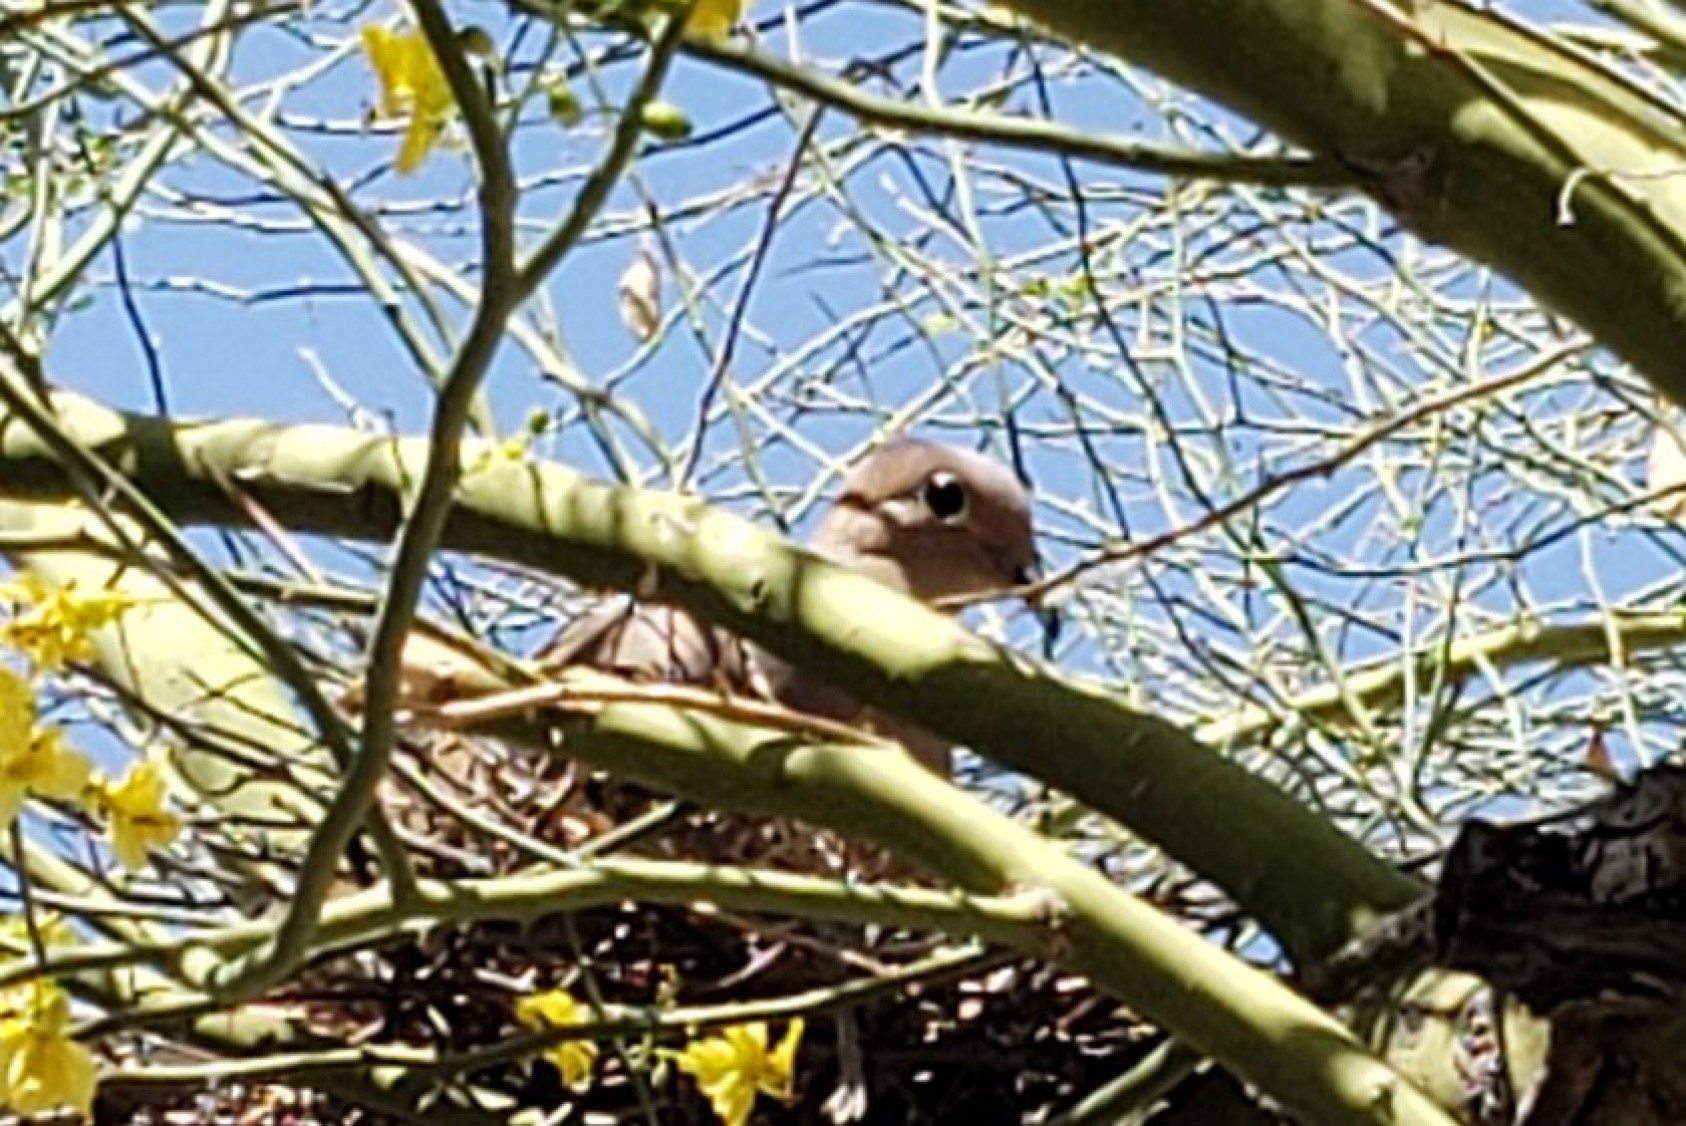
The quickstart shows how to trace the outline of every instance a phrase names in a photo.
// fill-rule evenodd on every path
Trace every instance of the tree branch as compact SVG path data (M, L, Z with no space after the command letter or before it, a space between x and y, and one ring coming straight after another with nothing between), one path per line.
M737 518L713 511L698 501L600 484L555 464L517 464L472 451L440 543L449 548L485 554L592 585L632 590L687 606L824 675L858 698L978 750L996 761L1050 782L1125 824L1214 881L1271 929L1295 960L1315 960L1337 948L1380 913L1406 905L1421 894L1415 881L1376 859L1317 815L1159 719L1134 712L1097 690L1074 687L976 638L946 616L805 553ZM237 480L259 504L296 530L366 539L390 537L427 453L426 442L383 438L330 427L287 427L260 420L187 424L105 411L71 395L58 397L63 424L131 478L178 522L242 525L248 516L216 486L219 479ZM48 450L18 420L0 417L0 489L19 497L62 498L70 488ZM1209 822L1221 810L1222 832Z
M1578 322L1678 402L1686 402L1686 374L1679 347L1686 325L1686 191L1678 172L1686 162L1686 131L1678 111L1563 43L1510 22L1497 12L1451 3L1411 4L1371 0L1181 0L1172 6L1148 0L1010 0L1010 6L1056 32L1153 69L1276 130L1288 141L1348 165L1403 226L1503 272Z

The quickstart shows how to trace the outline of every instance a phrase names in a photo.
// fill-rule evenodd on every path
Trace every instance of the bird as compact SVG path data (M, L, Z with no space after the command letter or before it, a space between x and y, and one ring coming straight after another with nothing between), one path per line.
M839 492L807 545L815 554L909 596L932 604L1010 590L1034 581L1037 555L1030 495L1009 467L977 452L902 435L875 448L846 474ZM952 769L952 747L947 741L913 724L866 709L841 691L759 647L674 606L605 606L565 628L540 656L541 667L586 666L640 680L752 690L757 684L793 711L857 725L900 743L926 768L946 778Z
M1020 588L1034 580L1038 561L1030 495L1010 468L981 454L903 435L874 449L845 475L839 491L807 545L818 556L919 600L934 604ZM565 628L540 659L541 667L586 666L635 679L765 691L791 710L856 725L901 744L917 762L944 779L952 772L952 747L947 740L912 723L865 708L843 692L760 647L677 607L635 603L601 608ZM861 878L907 878L894 857L775 821L749 830L725 831L717 820L701 838L680 843L686 855L723 855L812 872L848 871ZM824 1109L834 1123L855 1122L866 1115L868 1083L852 1013L837 1014L840 1078Z

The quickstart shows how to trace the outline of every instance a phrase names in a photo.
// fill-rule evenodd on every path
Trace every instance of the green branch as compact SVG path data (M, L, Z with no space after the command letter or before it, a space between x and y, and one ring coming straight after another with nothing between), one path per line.
M1309 964L1339 947L1378 914L1415 901L1420 885L1373 857L1313 812L1204 747L1176 727L1005 654L929 608L803 553L764 531L693 500L603 485L554 464L519 464L472 450L441 543L599 586L633 590L686 605L757 640L800 666L817 669L850 693L1066 790L1154 842L1216 883L1268 927L1294 959ZM72 396L59 397L60 416L78 438L124 471L178 522L241 525L248 517L216 483L237 479L258 504L295 530L363 539L386 539L398 524L404 495L426 458L427 444L326 427L286 427L259 420L185 424L108 412ZM62 498L69 487L56 463L28 429L0 416L0 491L27 497Z
M1151 69L1271 127L1289 142L1350 167L1402 225L1505 273L1542 300L1569 315L1679 402L1686 402L1686 368L1678 360L1686 327L1686 194L1676 173L1686 161L1686 132L1679 112L1578 51L1507 20L1499 13L1455 3L1394 3L1381 0L1177 0L1009 0L1011 7L1057 33Z
M963 883L1009 892L1003 897L971 898L934 891L837 887L811 878L677 864L606 863L602 869L436 886L433 910L440 919L501 910L519 918L626 898L687 902L717 890L748 909L799 905L813 917L849 917L865 910L891 923L947 915L950 925L1086 974L1101 988L1223 1064L1307 1121L1322 1126L1451 1126L1446 1113L1366 1050L1348 1029L1273 977L1210 942L1031 830L936 778L893 748L794 744L788 735L655 704L612 704L587 717L551 716L501 729L501 733L646 783L676 787L693 797L838 828L910 853ZM318 938L341 926L343 938L374 939L388 922L416 910L414 893L399 904L383 889L332 906ZM211 1020L191 992L176 989L137 999L130 1019ZM178 959L184 977L197 977L209 949L192 940ZM230 932L222 940L233 947L256 936ZM493 1045L487 1052L515 1053L525 1046ZM429 924L426 910L410 918L412 926Z
M1211 1056L1308 1121L1322 1124L1451 1123L1446 1113L1366 1051L1347 1029L1274 978L1211 943L1065 852L1062 847L924 771L906 756L886 748L793 744L787 735L654 704L614 704L588 716L510 726L499 734L533 743L548 741L554 752L701 800L759 813L800 818L887 845L966 885L1014 891L1013 903L1039 903L1042 920L1021 952L1072 968L1199 1051Z
M775 914L859 925L977 935L1005 946L1032 947L1045 921L1045 905L1031 894L984 896L914 887L863 885L772 870L672 861L616 860L597 862L586 868L477 880L421 880L400 898L389 883L332 900L323 910L308 955L313 960L375 946L444 926L492 922L523 922L630 901L686 906L704 901L724 910ZM154 942L133 934L124 942L59 950L42 964L21 963L0 967L0 988L10 988L39 977L79 976L138 966L154 966L189 991L214 983L224 962L262 946L274 932L274 921L256 921ZM175 1001L204 1002L209 997L183 995ZM113 1022L126 1023L137 1014L116 1014Z
M163 948L172 942L171 933L161 926L123 916L121 905L102 884L58 855L27 841L20 856L8 847L1 850L5 863L27 874L33 884L62 896L91 903L104 901L115 910L83 916L91 925L138 948ZM327 1051L339 1045L309 1035L286 1014L272 1007L255 1006L213 1013L192 1023L185 1038L199 1049L221 1056L242 1057L284 1050ZM359 1074L340 1073L316 1078L315 1085L352 1103L381 1110L399 1120L423 1126L505 1126L504 1116L466 1107L440 1106L436 1090L405 1088L376 1071ZM129 964L119 972L107 973L96 970L63 981L79 998L109 1012L131 1013L149 1006L167 1005L184 997L180 983L152 969Z
M867 124L922 135L949 137L1030 152L1074 158L1134 171L1222 183L1319 188L1351 187L1355 181L1354 173L1331 159L1303 156L1259 156L1228 152L1209 152L1113 136L1035 119L969 109L925 106L866 93L858 84L825 75L812 65L792 62L773 54L724 42L692 41L686 51L849 115Z
M1372 710L1390 710L1403 702L1412 679L1427 682L1436 679L1451 688L1489 668L1501 669L1548 660L1554 668L1565 669L1606 663L1632 655L1679 647L1686 639L1686 611L1604 613L1584 620L1555 622L1527 620L1463 638L1352 671L1337 685L1324 685L1292 696L1273 709L1246 705L1238 714L1201 724L1194 733L1201 741L1220 747L1254 744L1268 737L1291 718L1319 724L1338 724L1350 721L1349 701L1356 700Z

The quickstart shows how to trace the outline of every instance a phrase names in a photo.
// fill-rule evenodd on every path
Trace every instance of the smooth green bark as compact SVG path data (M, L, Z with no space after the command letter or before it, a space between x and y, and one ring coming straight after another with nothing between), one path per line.
M1372 1126L1382 1123L1452 1126L1447 1113L1361 1046L1349 1030L1275 978L1224 951L1031 830L967 797L900 754L855 747L792 745L787 736L657 705L627 704L561 726L560 752L646 780L694 779L695 795L755 811L794 815L904 848L939 869L987 886L1043 900L1045 921L1035 943L1021 950L1082 972L1103 989L1230 1069L1307 1122Z
M1686 398L1686 196L1678 171L1686 159L1686 126L1678 112L1572 49L1490 12L1431 0L1009 0L1010 6L1056 32L1155 71L1255 119L1311 153L1340 160L1410 230L1503 272L1625 358L1679 403Z
M1004 764L1050 782L1127 825L1215 882L1268 927L1296 960L1317 960L1375 916L1418 897L1419 885L1368 854L1317 815L1157 718L1137 713L1097 690L1076 687L975 637L944 615L812 557L752 525L689 499L604 485L554 464L515 464L483 451L465 450L466 472L443 541L446 546L523 564L593 585L622 588L685 605L742 632L887 711L911 718ZM234 504L218 481L237 481L250 499L295 531L380 540L389 539L426 448L420 440L394 440L331 427L285 427L264 421L181 423L108 411L64 395L57 401L68 433L108 459L181 524L243 525L250 507ZM38 439L16 419L0 418L0 494L58 500L70 496L70 485Z

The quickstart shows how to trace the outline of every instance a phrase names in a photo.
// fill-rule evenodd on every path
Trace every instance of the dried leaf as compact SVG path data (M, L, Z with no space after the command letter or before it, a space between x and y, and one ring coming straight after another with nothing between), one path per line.
M659 261L652 248L646 245L641 247L620 278L617 289L620 317L628 330L640 343L651 339L659 327L662 315L661 302L662 275Z

